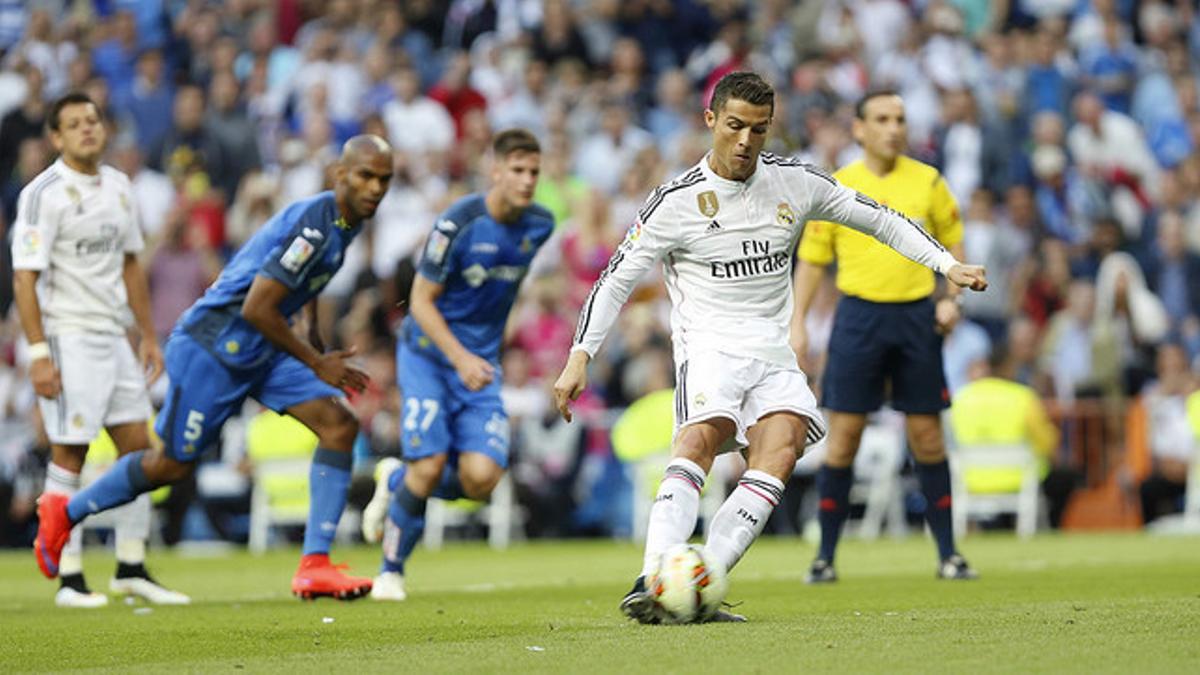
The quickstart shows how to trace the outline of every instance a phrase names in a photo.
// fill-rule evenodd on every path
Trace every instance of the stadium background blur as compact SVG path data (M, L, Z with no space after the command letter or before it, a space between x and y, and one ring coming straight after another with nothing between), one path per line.
M340 141L363 131L387 137L398 150L393 188L323 298L324 332L336 346L357 345L374 383L351 403L363 422L355 500L369 495L372 461L399 453L400 395L394 383L394 336L422 242L440 211L456 197L487 186L486 152L492 132L515 125L533 130L544 144L538 200L554 212L560 226L523 288L504 359L505 395L515 436L513 473L528 537L630 534L630 474L614 456L608 430L618 413L645 394L672 385L665 295L657 278L645 280L595 364L591 388L580 402L584 424L565 428L554 417L549 390L571 342L578 309L649 190L699 159L710 142L700 111L718 77L737 69L756 69L777 86L776 120L767 149L835 170L858 155L849 131L854 101L872 86L893 86L906 99L911 155L940 168L961 206L969 261L988 265L991 289L967 300L965 321L945 342L951 389L963 387L971 364L1003 344L1019 380L1037 389L1064 433L1053 461L1078 474L1090 507L1077 509L1075 525L1138 526L1137 487L1153 470L1156 449L1189 456L1194 439L1152 439L1156 411L1179 410L1200 351L1200 101L1197 79L1200 16L1190 2L1120 0L762 0L416 0L398 3L381 0L0 0L0 233L0 518L0 544L28 546L46 452L26 374L12 297L9 230L20 189L54 159L41 131L49 101L80 88L102 104L112 129L108 160L133 178L146 237L154 319L160 341L241 243L280 206L323 189ZM236 442L206 460L198 483L175 488L162 506L163 539L245 538L250 464ZM817 385L837 294L828 278L809 320L812 350L803 357ZM770 531L794 532L801 526L806 478L800 474Z

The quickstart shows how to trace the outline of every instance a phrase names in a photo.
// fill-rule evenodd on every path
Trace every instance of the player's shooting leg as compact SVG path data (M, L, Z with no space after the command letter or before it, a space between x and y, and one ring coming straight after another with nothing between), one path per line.
M821 529L821 538L817 559L832 565L844 524L849 514L849 495L853 482L853 464L867 421L865 413L830 412L828 431L827 456L817 475L817 485L819 496L818 522Z
M916 472L922 492L926 500L926 519L938 547L939 559L944 561L956 553L952 524L952 505L950 477L940 416L935 414L907 414L906 419L906 428L910 446L914 455Z
M309 479L310 508L306 527L303 552L305 556L328 554L347 498L353 460L351 451L359 430L357 419L338 399L320 398L289 407L286 412L300 421L318 436L319 444L313 456Z
M784 483L792 474L796 461L805 446L808 420L794 412L781 411L766 415L748 430L747 436L750 444L746 452L748 468L713 518L709 528L706 547L727 570L732 569L763 530L772 511L782 499Z
M467 498L482 501L488 499L493 490L503 475L504 469L486 454L475 452L461 452L459 460L458 476L461 482L462 490Z
M672 452L673 457L666 469L650 513L645 546L642 576L657 570L659 560L663 552L674 545L686 542L694 531L699 512L700 496L718 449L724 441L736 432L734 420L724 417L714 417L684 426L676 435Z

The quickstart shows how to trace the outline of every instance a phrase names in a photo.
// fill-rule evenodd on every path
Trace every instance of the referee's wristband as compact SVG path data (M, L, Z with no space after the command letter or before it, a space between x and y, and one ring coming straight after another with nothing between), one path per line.
M44 341L30 344L27 351L30 362L42 359L49 359L51 356L51 349L48 343Z

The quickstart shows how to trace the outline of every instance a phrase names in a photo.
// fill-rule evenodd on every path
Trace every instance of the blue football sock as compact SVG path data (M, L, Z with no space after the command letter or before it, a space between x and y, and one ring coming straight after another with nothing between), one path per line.
M853 481L853 471L852 467L838 468L822 465L817 475L817 484L819 495L818 521L821 531L819 552L817 557L832 564L842 529L849 514L849 495Z
M926 501L926 518L938 548L940 560L944 560L955 554L955 548L952 523L950 475L947 460L933 464L915 463L917 475L921 489Z
M389 492L394 493L402 483L407 469L407 464L402 463L400 467L392 472L388 477L388 488Z
M351 453L318 448L313 456L309 480L310 504L304 538L303 555L328 554L335 532L346 502L351 476L353 457Z
M422 536L425 526L425 517L426 499L418 497L410 492L407 486L402 482L394 492L388 511L388 521L385 526L381 572L395 572L403 574L405 562Z
M142 466L142 458L145 451L135 451L119 458L112 467L84 489L78 492L69 502L67 508L68 516L73 524L79 523L87 516L104 511L131 501L141 494L157 487L147 479Z
M465 495L459 477L457 467L450 466L448 462L443 471L439 484L435 488L431 496L448 501L452 501L463 498Z

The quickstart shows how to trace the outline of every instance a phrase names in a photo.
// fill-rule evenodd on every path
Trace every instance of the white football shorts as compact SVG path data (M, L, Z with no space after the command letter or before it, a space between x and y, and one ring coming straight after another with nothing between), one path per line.
M773 412L788 411L808 419L806 447L818 443L826 434L825 424L805 375L797 365L784 366L755 358L718 353L707 353L693 356L678 366L675 405L675 433L685 426L717 417L726 417L736 424L736 434L719 448L722 453L748 447L747 431L760 419Z
M125 335L72 333L48 337L52 359L60 371L62 386L61 394L55 399L37 398L48 438L52 443L70 445L88 445L103 427L147 420L152 413L144 373Z

